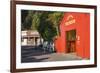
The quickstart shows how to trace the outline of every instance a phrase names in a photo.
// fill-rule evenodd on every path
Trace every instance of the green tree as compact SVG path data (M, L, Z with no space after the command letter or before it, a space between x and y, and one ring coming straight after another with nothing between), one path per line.
M63 12L54 12L48 15L48 19L51 23L52 21L53 26L56 28L57 34L58 36L59 34L59 25L61 20L63 16Z
M26 10L21 10L21 30L24 30L24 24L23 24L28 14L28 11Z
M46 41L52 41L54 36L56 35L56 31L54 27L53 26L52 22L50 21L48 21L48 15L52 12L49 12L45 11L47 12L42 12L40 19L40 23L38 27L38 30L45 42Z
M22 17L23 22L22 25L22 30L31 30L32 20L32 16L33 14L31 10L29 11L28 12L28 13L26 17L24 16L27 11L25 10L21 13L23 14ZM24 19L24 20L23 21L23 19Z
M57 35L59 35L59 27L58 27L60 23L61 18L62 20L63 12L59 12L45 11L34 11L30 10L25 12L24 11L22 12L23 15L22 15L22 22L23 20L22 24L23 30L37 30L42 38L46 41L54 40L52 39ZM25 14L24 14L23 13L27 13ZM25 15L24 17L23 14L24 15Z
M40 25L40 18L42 14L42 12L40 11L34 11L32 17L32 27L31 25L32 30L38 30L38 26Z

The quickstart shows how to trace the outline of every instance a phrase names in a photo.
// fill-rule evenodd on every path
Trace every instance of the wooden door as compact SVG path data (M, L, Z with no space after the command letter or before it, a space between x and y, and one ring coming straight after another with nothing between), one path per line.
M67 37L66 41L67 45L66 43L67 52L69 53L76 52L76 30L69 30L71 31L67 31L66 36Z

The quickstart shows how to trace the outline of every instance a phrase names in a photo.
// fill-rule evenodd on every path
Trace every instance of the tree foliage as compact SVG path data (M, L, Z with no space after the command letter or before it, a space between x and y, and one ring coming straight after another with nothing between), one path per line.
M59 32L58 27L63 16L63 12L59 12L45 11L33 11L31 10L27 11L26 9L26 12L25 11L25 9L23 12L22 10L22 15L22 19L24 19L22 23L22 28L23 26L22 30L37 30L40 34L42 38L46 41L50 41L54 39L53 38L57 35L58 35L58 30ZM23 13L27 13L26 15L27 15L28 16L24 16L25 14L23 14Z
M20 18L25 20L23 20L22 25L22 30L30 30L31 29L32 21L32 13L33 15L32 11L23 10L25 11L23 11L22 9L22 13L23 15L21 17L23 18ZM24 16L26 13L27 12L28 12L26 17ZM25 13L23 13L23 12L24 12ZM26 18L24 18L24 17L25 17Z
M61 12L54 12L48 15L50 17L48 19L51 23L52 21L53 26L56 28L57 34L58 36L59 34L59 25L61 20L63 16L63 13Z

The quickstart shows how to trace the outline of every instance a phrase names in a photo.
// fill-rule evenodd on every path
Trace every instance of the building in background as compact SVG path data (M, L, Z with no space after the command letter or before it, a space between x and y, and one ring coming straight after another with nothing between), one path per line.
M41 41L43 41L42 37L41 39L39 33L36 31L29 30L27 31L21 31L21 45L24 46L37 46L41 44Z

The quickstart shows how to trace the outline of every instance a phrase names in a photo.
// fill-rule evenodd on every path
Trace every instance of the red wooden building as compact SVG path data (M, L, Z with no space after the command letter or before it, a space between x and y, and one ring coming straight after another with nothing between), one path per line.
M77 55L83 58L89 59L90 57L90 14L88 13L70 12L66 12L65 14L64 12L64 16L59 27L60 31L60 34L55 41L55 47L57 52L60 53L70 53L75 52L76 54Z

